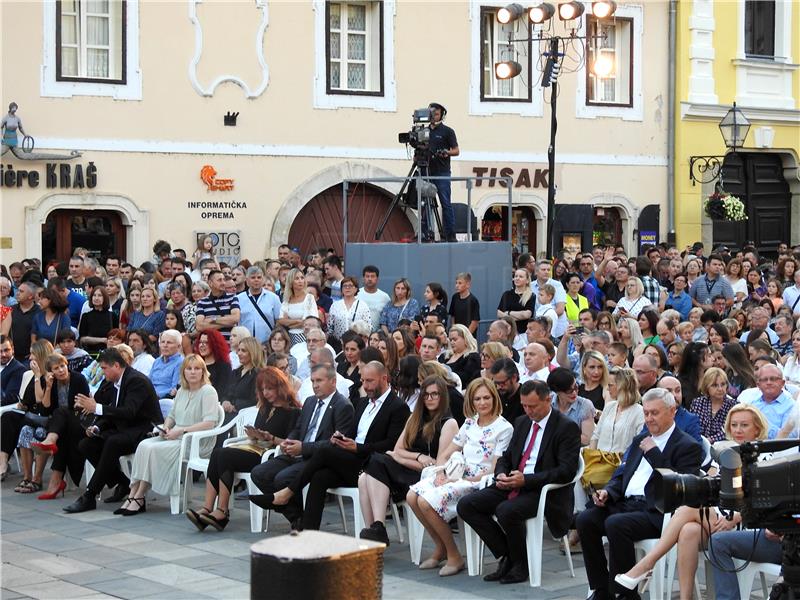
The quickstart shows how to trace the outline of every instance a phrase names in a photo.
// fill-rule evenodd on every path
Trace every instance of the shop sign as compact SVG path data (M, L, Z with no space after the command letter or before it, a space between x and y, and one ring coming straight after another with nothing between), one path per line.
M235 266L240 262L241 258L240 238L241 230L218 230L216 231L195 231L195 246L199 248L199 245L206 236L210 236L212 241L214 251L214 255L220 263L226 263Z
M234 187L234 179L220 179L216 178L217 172L212 165L205 165L201 168L200 177L207 187L208 191L232 191Z
M50 162L45 164L45 169L43 173L35 169L17 169L11 164L0 164L0 187L10 188L17 187L24 187L37 188L43 180L47 188L73 189L95 188L97 184L97 169L93 161L86 165Z
M645 245L650 245L652 246L658 244L658 231L640 231L639 235L640 247L640 252Z
M495 167L473 166L471 172L472 175L478 177L511 177L513 184L513 188L547 188L549 171L547 168L536 168L503 166ZM507 182L492 180L486 182L479 180L475 182L475 187L481 187L485 184L489 187L498 187L507 188Z

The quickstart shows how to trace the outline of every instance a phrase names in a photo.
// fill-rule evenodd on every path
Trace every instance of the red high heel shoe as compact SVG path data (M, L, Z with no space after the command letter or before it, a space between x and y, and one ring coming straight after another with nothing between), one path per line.
M52 493L43 493L38 496L38 500L50 500L54 499L58 496L59 492L63 498L64 496L67 485L65 480L62 480L59 484L57 490Z
M58 448L56 444L46 444L39 442L34 442L30 444L34 451L41 453L50 454L52 455L58 452Z

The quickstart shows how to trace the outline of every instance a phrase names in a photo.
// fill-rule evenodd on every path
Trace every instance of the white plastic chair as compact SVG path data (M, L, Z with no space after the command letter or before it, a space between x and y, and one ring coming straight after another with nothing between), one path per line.
M750 596L755 576L759 573L761 582L763 598L765 599L769 597L769 589L767 585L765 574L768 574L777 578L781 572L781 565L770 563L766 563L750 562L748 566L736 574L739 586L740 598L749 598ZM733 561L736 568L740 568L744 565L746 561L734 558Z
M561 484L548 484L543 487L540 496L537 512L537 516L526 521L526 545L530 587L541 587L541 582L542 545L543 539L545 518L544 516L547 494L552 491L561 488L575 485L580 479L584 470L584 461L581 453L579 453L579 465L575 476L570 482ZM571 576L575 577L568 535L565 534L562 539Z
M4 406L0 407L0 416L5 413L11 411L16 410L16 404L11 404ZM15 458L17 465L17 472L22 473L18 450L16 447L13 453L13 458ZM30 373L32 377L32 371L26 371L23 375L23 384L24 384L26 376ZM25 387L21 386L21 391ZM30 376L27 380L30 381Z
M654 567L649 587L651 600L664 600L665 596L665 583L667 568L667 563L670 558L670 554L674 552L673 556L677 556L677 545L671 551L657 561ZM660 538L648 538L634 543L634 550L644 555L648 553L653 548ZM673 514L668 513L664 515L662 527L662 534Z

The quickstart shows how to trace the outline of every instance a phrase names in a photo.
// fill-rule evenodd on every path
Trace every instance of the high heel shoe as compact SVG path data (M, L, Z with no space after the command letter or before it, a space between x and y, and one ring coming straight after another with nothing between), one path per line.
M127 509L120 507L116 509L113 512L114 515L123 515L124 513ZM128 498L125 498L125 502L122 504L124 505L128 503L132 500L129 496Z
M64 497L66 486L66 481L62 480L55 491L51 493L49 492L43 493L38 496L38 500L51 500L56 498L60 493L62 497Z
M208 527L208 523L202 521L199 517L203 514L207 514L210 512L208 508L204 507L198 510L204 510L204 513L200 513L200 512L190 508L188 508L185 512L186 517L190 520L199 531L203 531Z
M32 442L31 446L34 451L38 453L49 454L53 455L57 453L59 447L55 444L46 444L39 442Z
M642 593L646 590L652 575L652 570L650 570L638 577L630 577L625 574L619 574L615 576L615 582L621 586L629 590L633 590L641 585L640 593Z
M224 515L225 515L222 519L218 519L211 514L198 514L199 519L204 523L213 527L218 531L223 531L229 522L229 518L230 512L225 510Z
M146 512L146 498L135 498L131 497L129 500L137 504L138 510L122 509L121 516L131 516Z

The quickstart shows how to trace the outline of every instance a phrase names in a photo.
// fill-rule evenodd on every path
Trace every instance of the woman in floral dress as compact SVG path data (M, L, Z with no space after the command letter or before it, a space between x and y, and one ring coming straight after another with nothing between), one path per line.
M497 390L491 380L481 377L471 382L466 391L463 414L469 415L450 445L441 453L441 461L447 461L457 451L463 455L464 471L460 477L448 477L443 469L438 469L432 477L424 477L419 483L412 485L407 496L407 502L433 539L435 546L433 554L420 564L420 569L438 568L443 560L447 562L439 571L440 576L454 575L464 569L464 560L454 540L448 522L456 516L456 505L461 498L479 488L482 477L493 472L496 461L508 447L513 431L513 426L501 416L502 406ZM449 464L456 462L450 459Z

